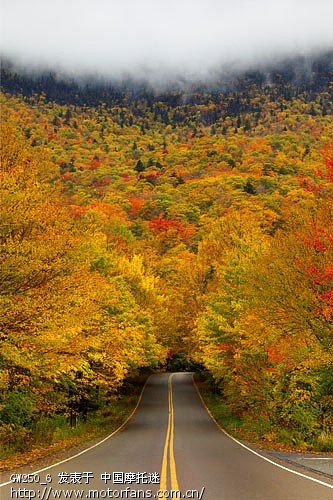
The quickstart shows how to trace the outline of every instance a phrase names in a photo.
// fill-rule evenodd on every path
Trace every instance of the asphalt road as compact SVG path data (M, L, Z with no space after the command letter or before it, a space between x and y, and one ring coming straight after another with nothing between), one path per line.
M155 374L149 378L137 410L126 426L109 439L77 456L34 473L27 467L27 475L13 476L14 481L0 487L0 499L33 498L47 500L58 498L200 498L206 500L333 500L333 478L310 472L274 458L270 455L260 456L257 451L252 450L221 432L206 411L192 382L191 374L183 373L169 374ZM6 484L10 477L10 473L2 475L1 482Z

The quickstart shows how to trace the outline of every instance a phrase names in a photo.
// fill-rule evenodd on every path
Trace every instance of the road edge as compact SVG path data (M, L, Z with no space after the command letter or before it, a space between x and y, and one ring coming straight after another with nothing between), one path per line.
M282 465L260 453L254 449L247 445L246 445L228 433L218 422L215 418L210 410L207 406L203 398L195 381L193 373L191 375L193 385L200 399L203 406L213 421L220 431L239 445L247 450L253 454L277 467L299 476L307 479L327 487L333 490L333 485L307 475ZM333 478L333 476L324 473L291 461L286 459L279 458L278 460L289 463L296 467L304 469L331 479ZM265 450L265 453L270 454L270 452Z
M143 394L147 384L151 376L151 374L146 380L141 390L141 392L137 402L134 408L121 425L111 433L96 443L75 454L71 456L35 471L29 474L38 474L42 472L67 462L95 448L114 436L116 434L122 430L128 423L135 413L142 399ZM0 488L7 485L12 483L12 481L8 481L0 484Z

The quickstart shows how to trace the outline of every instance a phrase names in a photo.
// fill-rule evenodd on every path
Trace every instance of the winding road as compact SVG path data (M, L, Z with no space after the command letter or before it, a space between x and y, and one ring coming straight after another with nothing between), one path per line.
M0 499L33 498L45 500L72 498L198 498L205 500L333 500L333 478L310 472L253 449L235 440L220 430L207 412L193 383L193 377L190 373L153 374L149 377L136 412L122 429L100 443L67 460L35 472L28 466L25 475L5 473L1 477Z

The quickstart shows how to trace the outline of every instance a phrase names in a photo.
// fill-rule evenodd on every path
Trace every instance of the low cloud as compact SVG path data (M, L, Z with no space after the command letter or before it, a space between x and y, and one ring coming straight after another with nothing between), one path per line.
M147 78L153 81L179 79L189 80L206 78L210 74L224 70L243 69L274 60L295 55L307 56L320 51L333 48L333 0L51 0L2 0L2 20L1 55L9 58L18 65L31 70L48 69L71 76L91 75L104 78Z

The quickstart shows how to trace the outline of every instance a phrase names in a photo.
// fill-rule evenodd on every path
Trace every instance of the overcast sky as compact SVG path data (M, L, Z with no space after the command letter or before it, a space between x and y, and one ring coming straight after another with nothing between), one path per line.
M152 78L170 78L174 75L186 77L203 77L222 66L248 67L256 63L287 55L312 53L318 50L333 48L333 0L0 0L2 18L1 37L1 53L18 63L31 68L45 67L71 74L91 74L122 77L127 75L138 76L148 75Z

